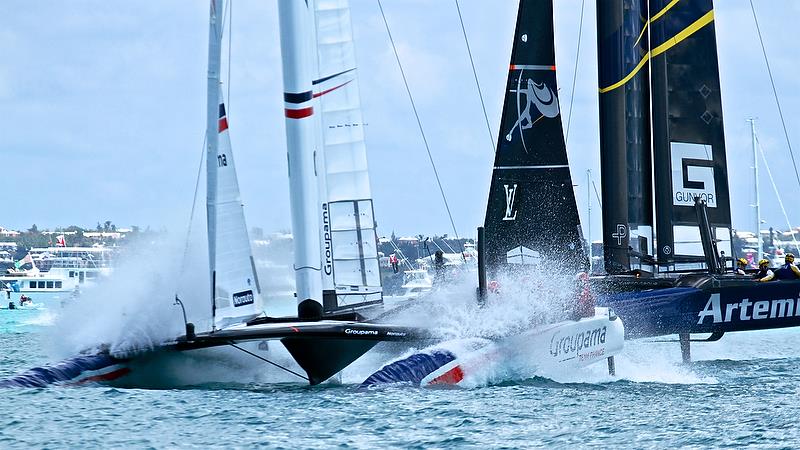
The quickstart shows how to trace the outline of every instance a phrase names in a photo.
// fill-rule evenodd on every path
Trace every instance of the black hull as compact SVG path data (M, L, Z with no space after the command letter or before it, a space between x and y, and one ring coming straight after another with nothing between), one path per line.
M717 276L692 274L670 279L619 277L609 276L593 280L597 289L604 293L599 296L598 304L612 308L625 324L626 338L637 338L679 334L708 333L716 334L741 331L749 331L800 326L800 280L759 283L750 278L729 276Z

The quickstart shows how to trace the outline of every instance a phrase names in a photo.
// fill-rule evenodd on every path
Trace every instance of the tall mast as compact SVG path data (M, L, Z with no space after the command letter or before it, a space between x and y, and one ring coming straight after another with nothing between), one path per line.
M755 221L755 229L758 245L757 249L758 251L756 262L762 258L763 258L763 243L760 231L761 218L760 211L760 198L758 186L759 185L758 166L758 157L757 142L755 126L755 119L753 118L747 120L751 123L752 152L753 150L753 165L754 183L753 187L754 191L754 197Z
M316 177L316 152L315 129L312 87L312 59L314 55L311 41L308 4L300 0L279 0L280 39L283 64L283 76L290 191L291 212L294 248L294 264L299 318L319 318L322 314L322 288L320 251L319 220L317 207L319 200L318 185Z
M593 273L593 254L592 243L591 220L591 195L590 191L591 181L591 169L587 169L587 185L586 183L587 191L587 235L586 237L588 242L589 268L589 274Z
M216 245L216 207L217 185L217 159L219 140L218 128L219 94L222 31L221 14L223 10L223 0L211 0L210 7L208 61L207 90L206 162L207 170L207 226L210 276L211 283L210 298L212 305L212 323L216 313L215 302Z

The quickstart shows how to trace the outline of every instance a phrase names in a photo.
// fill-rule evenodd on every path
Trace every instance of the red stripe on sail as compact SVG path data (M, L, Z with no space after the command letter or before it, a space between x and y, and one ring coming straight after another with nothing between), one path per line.
M509 70L514 71L512 70L522 69L526 66L522 65L516 65L512 64L509 66ZM555 65L550 65L552 66L539 66L544 70L549 70L553 71L557 70Z
M218 132L221 133L226 130L228 129L228 123L226 117L223 117L219 119L219 123Z
M307 117L313 115L313 107L306 107L308 108L296 109L285 109L285 117L293 119L299 119Z
M326 90L320 92L313 95L314 98L317 98L330 92L340 88L348 84L354 80L350 80L342 84Z

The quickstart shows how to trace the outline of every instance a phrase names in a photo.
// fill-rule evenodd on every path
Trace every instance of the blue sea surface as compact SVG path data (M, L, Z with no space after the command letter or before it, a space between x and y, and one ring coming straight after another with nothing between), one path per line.
M630 342L617 362L618 376L610 379L599 367L584 374L570 374L569 381L540 378L511 379L467 389L424 389L402 386L358 390L358 381L309 387L299 383L230 385L210 385L183 390L123 389L95 386L24 389L15 388L0 390L0 448L163 448L186 447L213 448L515 448L548 447L673 448L744 447L791 448L800 446L798 391L800 384L797 351L798 333L794 329L726 335L720 342L694 345L695 363L680 365L677 343ZM44 348L50 321L46 311L4 311L0 311L0 377L10 376L51 361Z

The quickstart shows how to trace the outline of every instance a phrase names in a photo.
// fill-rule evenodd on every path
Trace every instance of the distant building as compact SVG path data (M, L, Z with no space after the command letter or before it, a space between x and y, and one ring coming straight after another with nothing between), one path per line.
M87 238L98 239L110 239L117 240L122 238L126 235L118 231L116 232L83 232L83 236Z
M14 230L10 230L2 227L0 227L0 236L7 237L15 237L21 234L20 233L20 232Z

